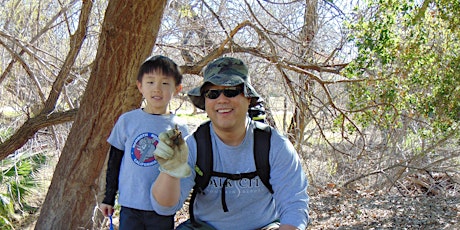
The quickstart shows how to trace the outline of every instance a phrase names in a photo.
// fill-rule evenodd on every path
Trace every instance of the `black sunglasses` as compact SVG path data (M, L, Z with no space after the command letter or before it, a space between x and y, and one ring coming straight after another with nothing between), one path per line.
M223 93L225 97L231 98L235 97L244 92L243 91L243 90L239 88L234 87L228 88L216 90L209 90L205 91L204 96L210 99L216 99Z

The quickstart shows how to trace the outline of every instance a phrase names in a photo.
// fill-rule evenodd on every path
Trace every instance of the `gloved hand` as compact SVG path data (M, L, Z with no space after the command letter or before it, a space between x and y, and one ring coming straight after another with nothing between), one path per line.
M154 154L156 159L160 165L160 171L166 173L171 176L178 178L188 177L191 173L190 167L187 162L188 160L188 148L182 136L180 131L176 127L160 134L159 137L160 141L157 145Z

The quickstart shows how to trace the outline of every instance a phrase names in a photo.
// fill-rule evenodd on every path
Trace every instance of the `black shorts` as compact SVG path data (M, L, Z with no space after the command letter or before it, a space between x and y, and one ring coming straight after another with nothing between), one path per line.
M174 229L174 215L168 216L159 215L154 211L147 211L141 210L125 207L121 207L120 214L120 221L119 230L169 230Z

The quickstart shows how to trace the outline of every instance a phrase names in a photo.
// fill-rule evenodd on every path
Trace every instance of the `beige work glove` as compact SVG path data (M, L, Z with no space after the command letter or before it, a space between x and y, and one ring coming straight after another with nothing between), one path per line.
M184 140L180 131L176 127L160 134L159 137L160 140L155 149L154 154L156 159L160 165L159 170L171 176L178 178L182 178L190 176L191 172L190 166L187 164L188 159L188 148Z

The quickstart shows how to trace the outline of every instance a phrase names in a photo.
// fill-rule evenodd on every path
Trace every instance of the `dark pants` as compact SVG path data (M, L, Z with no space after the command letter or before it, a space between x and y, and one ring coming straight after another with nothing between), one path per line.
M177 230L215 230L215 228L205 223L198 220L195 220L201 225L197 227L196 227L193 225L190 219L188 219L188 220L180 224L176 229ZM256 230L278 230L280 226L280 224L278 220L277 220L262 228ZM237 227L234 228L237 229Z
M169 230L174 229L174 215L168 216L164 216L160 215L153 211L147 211L134 209L126 207L121 207L120 214L120 221L119 230Z

